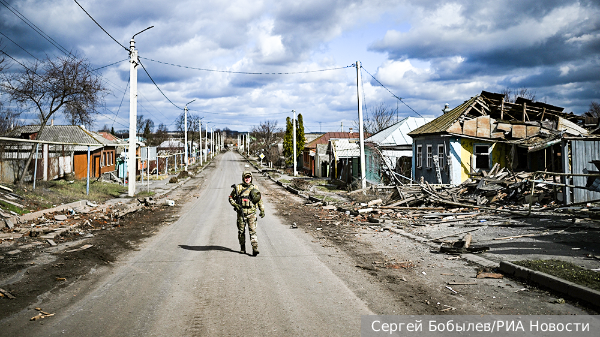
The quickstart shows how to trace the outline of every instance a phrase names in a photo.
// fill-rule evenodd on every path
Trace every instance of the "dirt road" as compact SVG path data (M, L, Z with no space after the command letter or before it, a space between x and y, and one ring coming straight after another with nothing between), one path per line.
M62 253L59 264L55 258L37 256L35 268L29 270L37 279L22 278L12 289L30 289L35 295L25 309L3 314L1 336L113 336L296 335L301 336L360 335L360 315L377 314L397 315L414 314L581 314L593 313L572 303L555 303L551 294L509 279L474 279L477 266L439 254L431 254L428 247L392 233L381 233L355 223L340 214L332 215L322 209L306 205L304 200L290 194L262 176L255 174L255 180L263 192L267 216L259 220L258 233L261 254L256 257L239 254L235 224L235 214L227 201L231 184L239 182L245 162L239 155L229 152L216 159L207 170L191 179L172 196L182 205L174 215L162 209L136 213L125 228L138 228L137 236L113 237L115 241L135 250L120 256L105 256L99 247L90 248L87 257L81 251L78 259L68 258ZM110 262L108 266L94 265L68 285L41 292L36 289L49 281L48 276L61 276L51 268L99 261L99 256ZM56 315L35 321L29 319L37 313L35 306ZM137 245L133 237L139 238L139 231L150 237ZM29 281L37 286L27 288ZM449 281L459 284L448 286Z
M258 233L261 253L258 257L239 254L235 224L235 214L227 201L230 185L240 180L243 164L232 152L221 157L214 170L204 178L203 188L182 208L179 220L163 230L133 253L123 259L89 291L82 292L80 286L63 290L44 305L44 310L57 314L39 323L29 322L26 312L13 316L2 324L10 329L1 333L13 336L49 336L60 335L79 336L200 335L351 335L359 331L360 315L372 314L365 303L346 287L345 283L325 266L310 246L310 242L291 231L273 214L273 205L265 196L267 216L260 220ZM79 299L69 304L74 295Z

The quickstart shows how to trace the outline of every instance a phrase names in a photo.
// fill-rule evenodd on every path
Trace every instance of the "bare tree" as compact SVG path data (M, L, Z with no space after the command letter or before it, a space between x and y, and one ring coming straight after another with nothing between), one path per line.
M593 101L592 101L588 110L584 113L587 114L591 117L598 118L600 118L600 103Z
M364 126L364 131L371 134L374 134L394 124L395 120L395 110L391 109L383 103L381 103L378 105L370 108L365 115L363 124ZM355 124L358 125L357 121Z
M268 161L276 162L279 158L279 152L276 144L283 138L283 131L281 128L277 128L277 121L273 120L271 121L267 120L252 128L251 133L256 139L255 143L251 143L251 151L256 152L262 152L265 156L265 161L270 162Z
M504 98L505 102L509 102L514 103L520 97L533 101L535 101L536 97L536 92L524 87L516 89L512 89L507 87L500 92L504 94Z
M2 88L9 96L12 101L20 105L31 108L35 111L40 122L40 128L36 138L42 133L48 121L61 111L70 119L84 122L89 120L103 100L106 89L102 83L100 75L93 72L89 63L84 59L74 56L66 57L48 58L42 61L35 61L27 65L23 72L13 72L3 76ZM36 147L32 147L29 158L18 177L17 183L22 184L27 170L31 162Z
M168 130L165 124L161 123L158 127L156 132L154 136L154 140L158 146L160 144L168 139Z
M13 109L5 108L3 103L0 101L0 135L5 134L14 129L22 125L22 123L19 118L20 112L17 112Z

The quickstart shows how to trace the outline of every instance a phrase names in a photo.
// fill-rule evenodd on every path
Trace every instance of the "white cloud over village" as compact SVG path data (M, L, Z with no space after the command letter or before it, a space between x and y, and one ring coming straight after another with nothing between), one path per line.
M592 101L600 101L600 4L596 1L469 1L229 1L149 1L77 0L96 21L120 43L127 47L132 35L150 26L155 27L135 37L141 61L165 95L179 107L194 99L189 109L217 127L245 131L265 120L277 120L281 128L293 109L303 114L308 131L337 131L342 121L348 127L356 118L356 69L348 66L357 61L362 61L365 104L368 108L383 103L395 109L398 103L389 90L423 116L439 116L445 103L455 106L484 90L498 92L505 88L528 88L536 93L536 98L581 115ZM94 67L102 67L128 58L128 53L96 25L74 1L0 0L0 48L20 62L26 63L38 58L61 56L61 51L34 30L41 30L60 46L89 60ZM115 129L126 128L129 108L128 96L129 64L125 61L101 70L109 90L105 107L97 118L95 128L113 124ZM161 94L143 70L139 69L139 113L159 124L171 125L181 112ZM400 116L416 116L405 104L398 104ZM21 65L11 60L9 71L20 71ZM386 88L381 87L366 71L375 76Z

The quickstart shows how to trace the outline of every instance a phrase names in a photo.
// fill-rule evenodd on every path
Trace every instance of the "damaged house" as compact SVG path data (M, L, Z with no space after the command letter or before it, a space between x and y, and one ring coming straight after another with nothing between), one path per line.
M433 118L425 118L407 117L378 132L365 140L365 156L366 178L368 183L377 185L393 180L406 182L411 175L412 166L412 138L407 134L419 127L433 120Z
M445 109L443 115L413 131L408 134L413 138L413 179L417 181L423 180L433 184L443 184L458 185L474 175L485 175L494 168L505 168L515 171L577 172L572 170L574 163L581 160L586 156L585 161L599 160L600 152L584 154L570 150L566 140L589 138L588 130L579 125L584 117L563 112L563 108L544 103L519 98L513 103L504 101L504 95L483 91L478 95L473 97L453 109ZM566 150L573 158L564 155ZM590 163L590 168L596 167Z

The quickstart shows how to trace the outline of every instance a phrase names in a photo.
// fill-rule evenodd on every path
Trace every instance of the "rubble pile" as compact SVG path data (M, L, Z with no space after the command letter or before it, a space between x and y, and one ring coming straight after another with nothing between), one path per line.
M4 214L0 218L0 224L3 228L0 232L0 246L9 249L16 248L5 253L9 256L18 254L29 248L48 246L55 246L60 243L85 238L93 237L95 231L111 229L120 226L120 218L139 209L144 206L150 206L156 203L150 198L146 198L135 204L119 204L102 207L90 202L82 206L53 211L40 212L35 216L29 215L18 217L13 215L9 217Z

